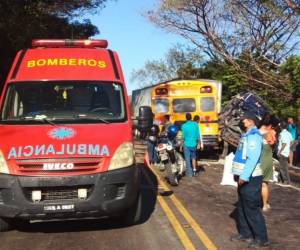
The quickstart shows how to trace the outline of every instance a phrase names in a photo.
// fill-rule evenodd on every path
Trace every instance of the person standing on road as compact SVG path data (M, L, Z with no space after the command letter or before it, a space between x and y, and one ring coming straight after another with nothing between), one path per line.
M188 177L191 177L196 175L196 150L200 148L200 146L201 148L199 127L197 123L191 120L193 118L192 117L190 113L186 113L186 121L182 126L182 131L183 147L184 155L186 166L186 172ZM192 163L192 168L191 165L191 161Z
M288 117L287 122L288 122L288 126L287 129L290 133L292 137L292 141L290 146L289 161L290 166L293 166L294 164L294 158L295 154L294 153L296 150L297 143L297 139L298 135L297 134L297 130L296 126L292 117Z
M262 150L263 143L263 139L259 131L256 126L257 120L256 116L251 113L245 113L241 119L247 131L242 135L233 160L233 166L232 171L238 184L237 193L238 191L237 216L237 225L239 234L231 236L231 241L245 241L249 243L249 248L257 248L267 246L269 245L266 224L260 208L262 182L263 178L259 162Z
M157 145L157 141L159 132L159 128L158 125L154 124L153 124L150 129L149 134L147 141L147 150L149 159L149 163L152 165L156 165L158 162L158 158L157 154L155 150L155 146Z
M273 156L272 147L276 142L276 133L272 126L270 117L269 117L264 120L263 124L260 128L259 130L260 132L263 136L263 146L262 153L260 159L260 163L263 174L262 193L261 191L263 205L262 209L263 211L267 211L271 208L269 204L269 189L268 184L271 179L273 179Z
M160 133L164 134L167 134L168 129L172 124L170 121L170 116L169 114L165 114L164 117L163 125L162 128L162 132Z
M200 117L199 115L195 115L193 119L194 122L196 122L199 128L199 137L198 146L200 142L200 146L196 149L200 149L202 150L204 149L204 145L202 136L200 127L199 125L200 121ZM197 176L197 169L193 168L193 175L196 176Z
M195 115L193 119L193 121L197 123L199 128L199 140L198 142L200 143L200 147L203 151L204 148L204 145L202 136L200 127L199 126L200 121L200 117L199 115Z
M298 167L299 169L300 165L300 134L299 134L297 139L296 148L296 158L295 163L296 167Z
M283 120L280 124L281 131L279 135L278 144L278 151L277 155L279 160L279 165L280 175L283 183L290 185L290 178L288 170L288 159L290 152L291 143L293 140L291 133L287 131L288 124L284 121Z

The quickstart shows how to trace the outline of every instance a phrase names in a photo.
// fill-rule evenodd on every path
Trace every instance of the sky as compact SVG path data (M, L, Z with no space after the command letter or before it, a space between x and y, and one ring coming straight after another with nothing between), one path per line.
M110 0L105 7L96 15L87 16L96 27L100 30L100 34L92 38L99 38L108 40L108 48L117 52L120 59L127 87L128 94L131 95L132 90L140 88L138 83L129 82L133 71L143 68L144 64L148 61L163 59L169 49L178 43L183 43L184 41L177 35L171 34L151 24L142 14L144 11L151 9L155 6L156 0Z

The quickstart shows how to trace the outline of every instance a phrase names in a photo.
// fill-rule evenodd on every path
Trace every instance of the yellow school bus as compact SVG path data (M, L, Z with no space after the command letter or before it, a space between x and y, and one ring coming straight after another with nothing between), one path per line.
M196 115L200 115L200 130L203 137L204 145L207 148L212 148L217 149L219 145L218 113L220 112L221 104L221 95L222 87L221 82L213 80L200 79L198 80L174 80L158 84L153 87L151 93L151 106L154 116L155 121L159 124L163 123L165 114L170 115L170 121L179 127L186 121L185 115L188 111L193 117Z

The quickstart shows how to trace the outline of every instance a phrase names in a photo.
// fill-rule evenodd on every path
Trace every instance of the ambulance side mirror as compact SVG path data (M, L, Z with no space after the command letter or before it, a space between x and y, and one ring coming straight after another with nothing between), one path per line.
M152 110L150 106L142 106L140 107L139 108L139 114L137 118L137 129L141 132L146 132L150 130L150 129L153 124L153 116Z

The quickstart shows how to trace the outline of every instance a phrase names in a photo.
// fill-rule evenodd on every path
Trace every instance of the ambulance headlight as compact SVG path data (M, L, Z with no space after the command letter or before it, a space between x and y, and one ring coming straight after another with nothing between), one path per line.
M126 167L133 165L134 161L134 157L133 144L130 142L125 142L118 147L113 156L111 159L110 164L108 170L113 170L121 168Z
M5 159L1 150L0 151L0 173L9 174L9 170Z

